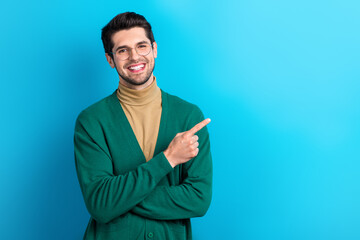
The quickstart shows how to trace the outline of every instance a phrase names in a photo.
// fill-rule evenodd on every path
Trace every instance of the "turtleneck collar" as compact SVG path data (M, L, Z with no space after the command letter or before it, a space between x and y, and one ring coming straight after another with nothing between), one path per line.
M151 102L157 98L161 93L161 91L156 82L156 78L154 76L154 79L152 83L147 87L143 89L139 90L137 90L131 89L119 83L119 86L117 92L117 96L121 103L124 104L136 106L145 105Z

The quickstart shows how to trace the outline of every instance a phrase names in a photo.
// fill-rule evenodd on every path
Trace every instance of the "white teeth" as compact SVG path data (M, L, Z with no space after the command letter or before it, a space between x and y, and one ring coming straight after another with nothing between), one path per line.
M129 69L134 70L139 70L144 67L144 64L140 65L134 67L130 67Z

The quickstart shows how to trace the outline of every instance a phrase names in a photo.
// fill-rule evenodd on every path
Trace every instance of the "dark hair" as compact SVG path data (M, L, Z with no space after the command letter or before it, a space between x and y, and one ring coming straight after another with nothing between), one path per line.
M106 26L102 28L102 32L101 37L104 47L105 52L112 56L112 49L114 45L112 38L113 34L121 30L126 30L135 27L142 27L145 31L147 37L152 43L155 41L151 27L150 23L146 20L144 16L137 14L133 12L126 12L119 14L112 19Z

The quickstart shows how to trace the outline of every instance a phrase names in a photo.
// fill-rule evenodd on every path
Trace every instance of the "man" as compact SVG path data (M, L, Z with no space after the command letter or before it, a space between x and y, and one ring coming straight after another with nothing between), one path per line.
M150 25L143 16L129 12L116 15L102 30L102 40L104 45L106 58L111 67L116 69L119 76L119 86L115 92L81 112L76 122L74 140L76 168L80 185L87 208L91 217L83 239L165 239L192 239L191 232L190 218L204 216L210 204L212 191L212 164L208 131L206 126L211 119L205 119L198 107L163 91L157 86L153 71L157 54L157 47Z

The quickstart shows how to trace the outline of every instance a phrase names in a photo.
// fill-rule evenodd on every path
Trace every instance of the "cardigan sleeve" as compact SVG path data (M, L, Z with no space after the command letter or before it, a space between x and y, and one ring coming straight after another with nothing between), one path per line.
M152 219L165 220L185 219L186 218L199 217L205 215L210 205L212 193L212 160L210 150L210 144L208 131L206 127L196 133L199 137L199 152L197 156L183 165L184 177L182 183L176 186L158 186L142 201L133 208L132 212L138 215ZM199 120L192 123L194 124L204 119L201 112L201 118L195 118Z
M134 206L142 201L153 191L160 180L171 171L173 170L163 153L158 154L149 161L140 165L135 169L124 174L115 176L113 172L113 167L111 159L108 152L99 144L94 136L91 132L92 126L88 124L79 117L75 125L74 143L75 161L78 178L87 209L92 217L98 222L107 223L125 213L129 212Z

